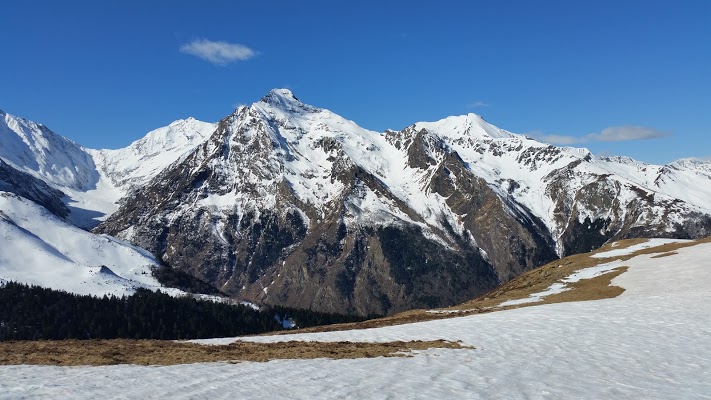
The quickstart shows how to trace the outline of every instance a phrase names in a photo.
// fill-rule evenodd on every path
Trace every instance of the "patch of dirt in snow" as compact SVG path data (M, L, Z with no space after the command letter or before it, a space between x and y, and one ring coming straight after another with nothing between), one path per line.
M0 342L0 365L53 365L60 366L133 364L134 365L169 365L214 362L240 362L244 361L263 362L278 359L315 359L319 358L342 359L385 357L408 357L412 351L436 348L461 349L472 349L460 343L442 340L422 341L397 341L382 343L348 342L309 342L293 341L277 343L264 343L238 342L227 345L207 346L193 343L169 341L115 339L109 340L19 341L9 342Z
M650 257L652 258L661 258L671 256L678 254L678 252L674 251L670 251L672 252L668 252L660 254L653 256Z

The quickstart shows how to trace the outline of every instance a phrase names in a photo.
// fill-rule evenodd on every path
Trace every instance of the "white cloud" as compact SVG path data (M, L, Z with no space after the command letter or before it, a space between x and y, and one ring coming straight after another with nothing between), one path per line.
M475 101L466 105L469 108L476 108L489 107L490 105L489 103L482 101Z
M559 135L553 134L542 134L538 132L529 133L529 135L545 142L560 145L569 145L593 142L612 142L655 139L670 136L669 132L660 131L650 128L638 126L615 126L603 129L601 132L592 133L582 136Z
M212 41L205 39L199 39L185 44L180 47L180 51L184 53L196 56L202 59L217 65L225 65L232 62L239 61L245 61L255 56L256 52L248 47L241 44L224 42L225 41Z

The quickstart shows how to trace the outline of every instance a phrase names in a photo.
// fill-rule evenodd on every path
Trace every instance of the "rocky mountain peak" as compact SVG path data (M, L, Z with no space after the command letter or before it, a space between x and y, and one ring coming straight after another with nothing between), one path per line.
M638 167L643 167L648 165L648 164L631 158L627 156L609 156L599 158L603 161L614 163L623 164Z
M302 103L289 89L272 89L268 94L261 99L255 105L267 106L265 108L275 108L284 112L299 112L308 111L312 112L318 110L315 108Z
M284 88L276 88L271 90L270 91L266 97L277 97L290 100L291 101L298 101L298 100L295 96L291 90Z

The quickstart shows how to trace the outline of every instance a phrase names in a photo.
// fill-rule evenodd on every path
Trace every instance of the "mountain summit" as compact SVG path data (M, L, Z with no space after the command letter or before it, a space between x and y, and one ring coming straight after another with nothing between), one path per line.
M597 159L585 149L556 147L497 128L473 114L414 124L400 131L372 132L327 110L304 104L287 89L275 89L253 105L241 107L218 123L213 133L178 161L163 169L131 196L123 199L121 207L96 229L148 249L165 262L215 284L219 289L251 301L359 314L396 312L409 308L443 306L471 298L556 257L597 248L609 240L640 236L694 237L710 234L711 220L703 186L688 188L685 195L670 189L690 178L707 183L711 174L699 174L697 169L647 166L643 172L615 160ZM665 179L649 180L656 170Z

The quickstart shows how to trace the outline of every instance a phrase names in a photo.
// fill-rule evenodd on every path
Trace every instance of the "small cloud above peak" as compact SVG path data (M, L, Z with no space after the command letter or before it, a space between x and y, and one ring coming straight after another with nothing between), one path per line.
M236 61L245 61L254 57L257 53L250 48L244 45L236 43L232 43L221 41L212 41L205 39L199 39L185 44L180 47L181 53L189 54L200 58L213 64L223 66Z
M482 101L475 101L467 104L467 108L479 108L490 107L490 103L489 103Z

